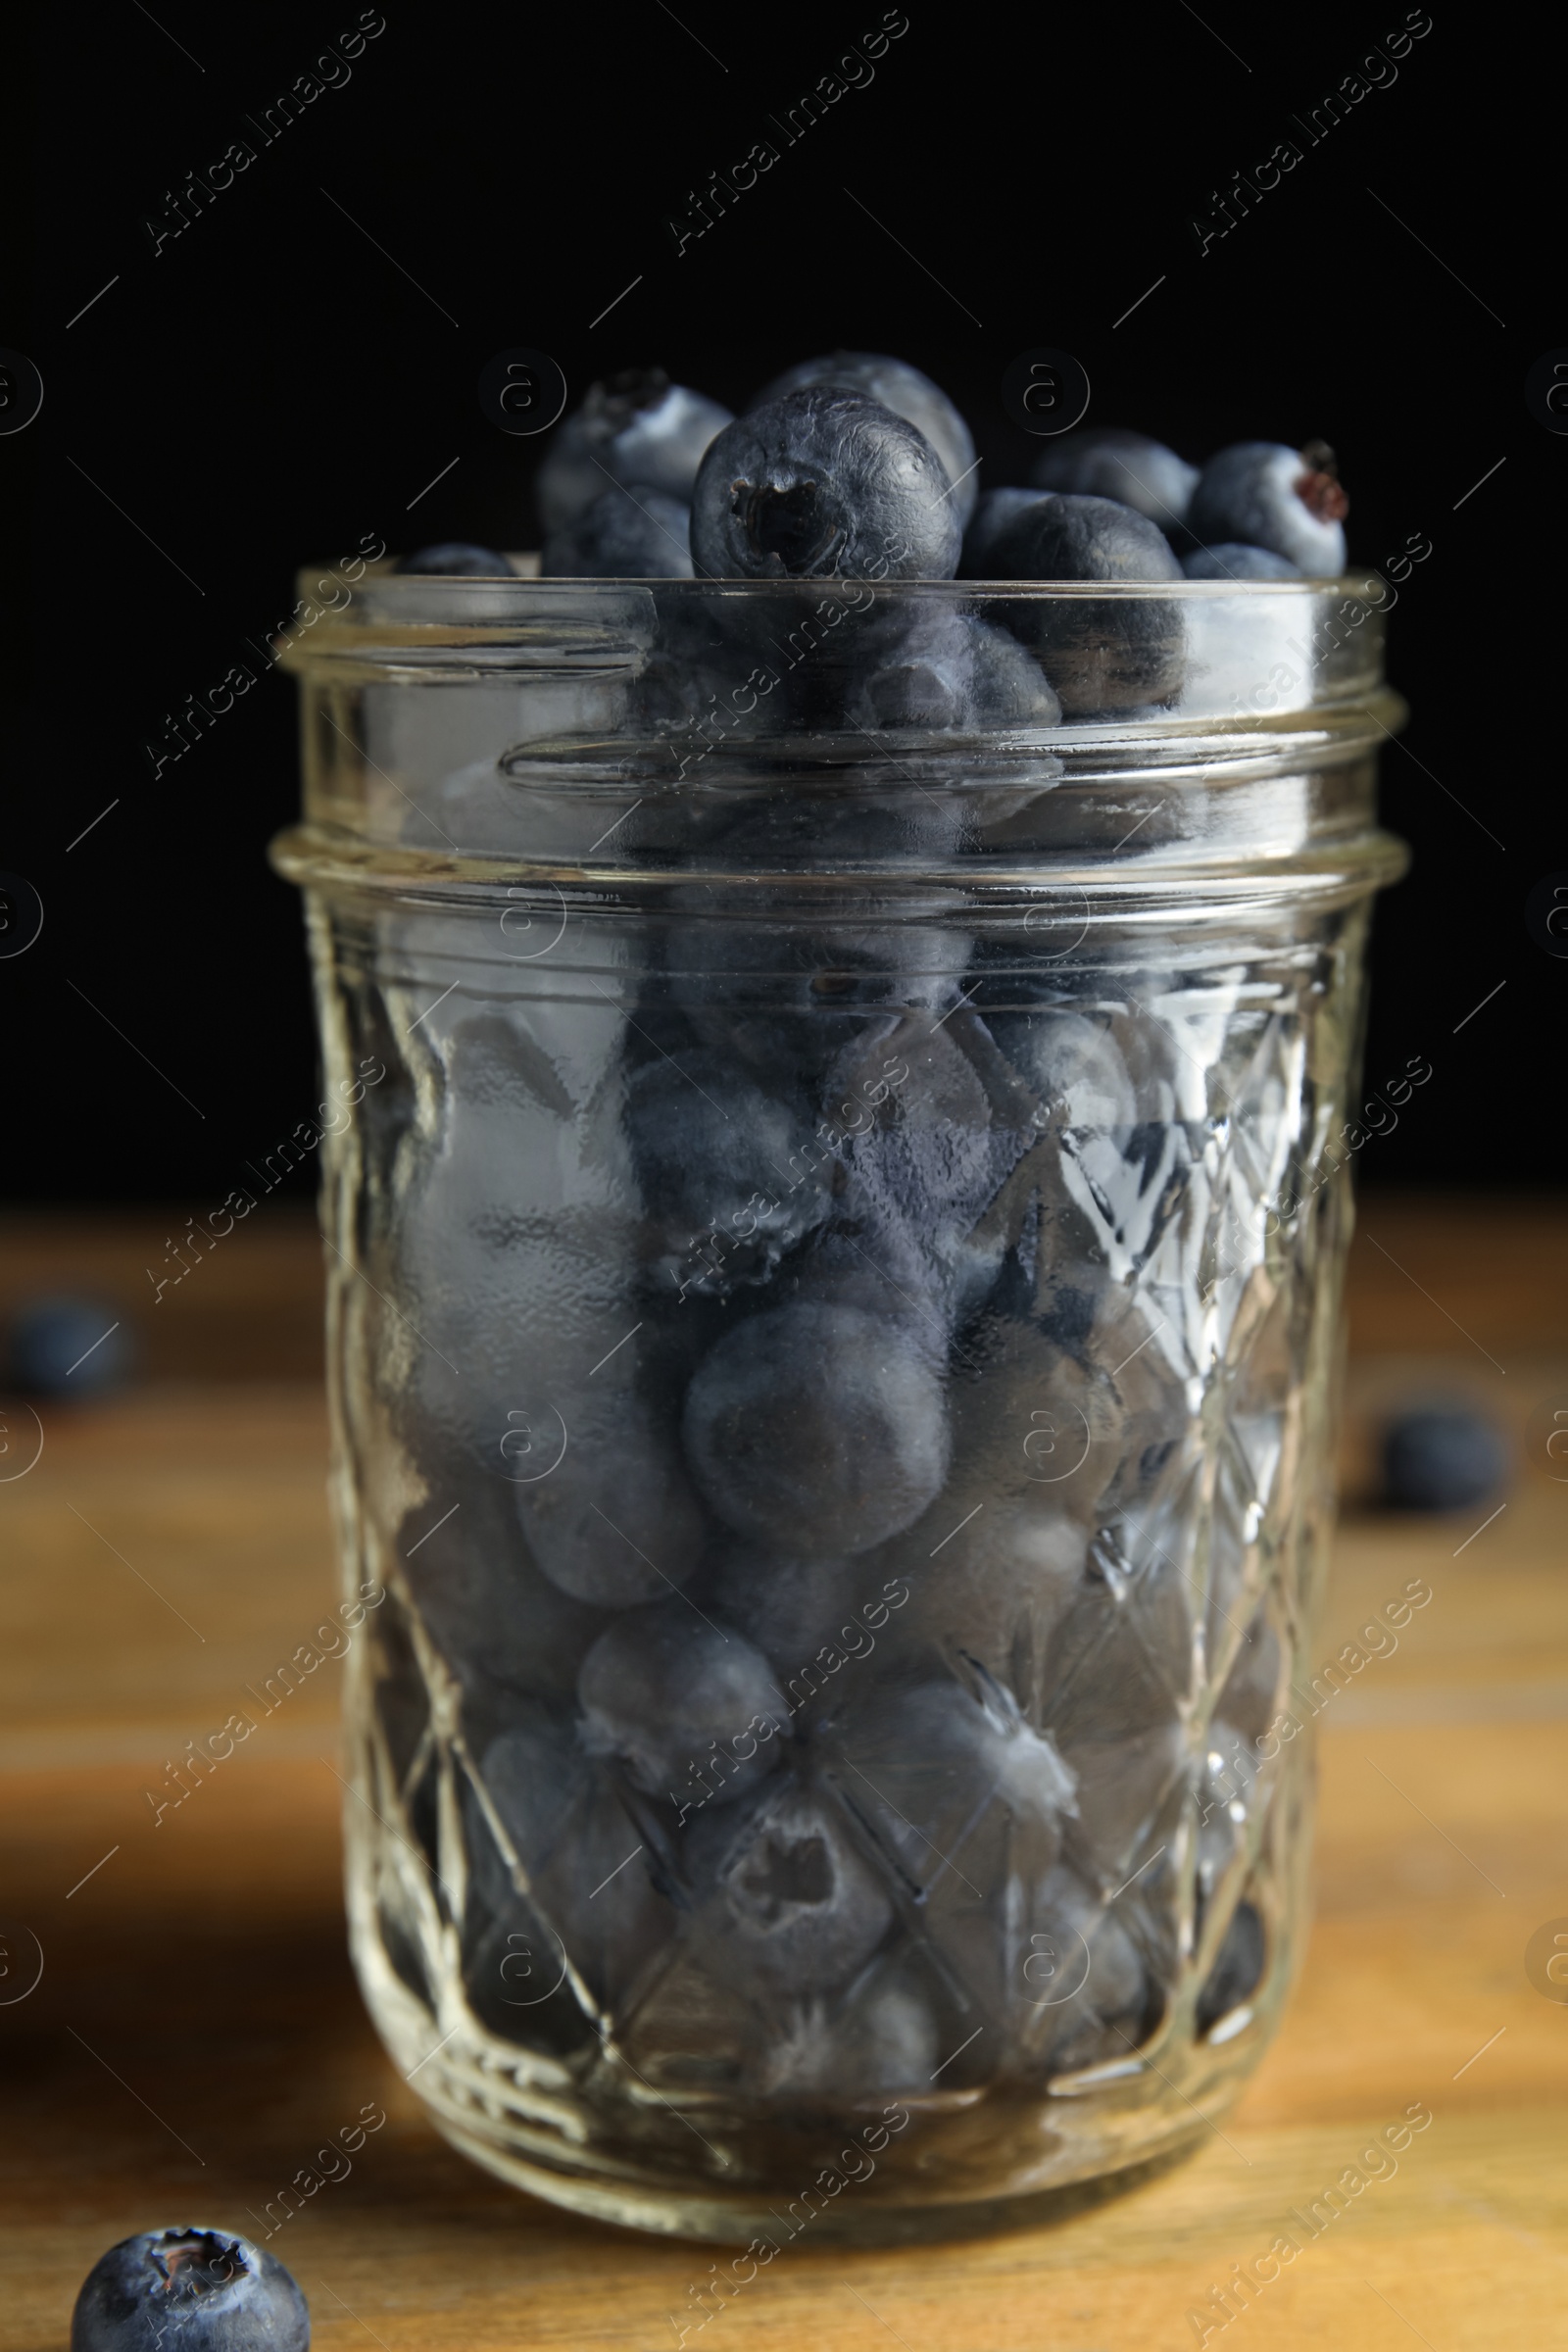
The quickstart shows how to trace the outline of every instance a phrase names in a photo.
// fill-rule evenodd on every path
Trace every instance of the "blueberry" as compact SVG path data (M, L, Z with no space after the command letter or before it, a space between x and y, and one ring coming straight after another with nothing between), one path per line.
M541 556L541 575L612 579L690 578L693 573L689 546L690 509L657 490L609 488L579 514L548 535Z
M821 1154L810 1150L810 1132L789 1108L710 1050L688 1049L643 1065L626 1086L626 1127L650 1223L656 1276L662 1288L718 1297L768 1280L781 1257L827 1215L830 1200Z
M1037 2034L1048 2043L1050 2073L1056 2077L1128 2056L1152 2032L1161 2005L1146 1955L1143 1917L1136 1894L1108 1904L1068 1864L1058 1863L1048 1875L1037 1900L1034 1931L1018 1964L1026 1998L1038 2008Z
M504 556L470 543L451 542L435 544L399 559L391 568L399 574L507 578L513 576L513 568Z
M751 404L753 411L796 391L822 385L860 392L912 424L935 449L953 489L952 500L961 527L967 520L977 501L976 450L968 426L956 407L933 380L907 363L882 355L838 351L794 366L767 385Z
M957 577L969 579L988 579L1000 576L993 568L992 552L999 537L1024 510L1036 504L1041 494L1038 489L1004 487L987 490L979 497L965 530Z
M1144 515L1108 498L1053 492L1038 497L999 531L992 552L996 577L1051 581L1114 580L1155 581L1181 578L1180 566L1161 531Z
M61 1295L31 1300L17 1311L9 1332L9 1377L19 1390L39 1396L65 1397L104 1395L121 1384L130 1367L134 1353L128 1333L111 1305L90 1298Z
M1506 1445L1498 1431L1481 1415L1463 1406L1409 1408L1391 1421L1383 1439L1382 1459L1385 1500L1393 1507L1420 1511L1447 1511L1479 1505L1498 1491L1507 1476L1509 1462Z
M555 433L535 480L535 496L545 535L557 533L582 514L612 485L657 491L677 501L689 502L704 453L716 434L731 421L731 412L707 397L670 381L662 369L630 369L592 386L581 408Z
M1345 569L1346 544L1342 522L1349 504L1339 481L1333 452L1317 441L1298 451L1278 443L1247 442L1220 451L1203 467L1189 510L1188 526L1195 538L1209 546L1238 542L1271 551L1295 564L1308 577L1336 577Z
M107 2250L89 2272L76 2299L72 2322L71 2352L146 2352L149 2346L167 2347L167 2352L307 2352L312 2332L306 2299L289 2272L268 2251L231 2232L182 2227L131 2236Z
M698 1912L699 1949L717 1975L737 1983L753 1996L762 1987L797 1999L845 1982L870 1957L893 1924L894 1909L880 1878L867 1863L830 1793L801 1783L792 1775L769 1784L755 1802L737 1811L710 1812L688 1832L708 1891Z
M1188 579L1244 581L1299 578L1301 574L1298 565L1284 557L1266 549L1234 542L1224 542L1216 546L1197 548L1182 558L1182 571Z
M714 439L704 460L693 498L692 554L698 576L764 578L948 578L954 573L962 538L942 463L920 431L859 393L819 386L788 395L738 419Z
M892 1042L910 1013L934 1019L951 1009L960 994L971 943L962 933L913 924L900 931L823 930L760 922L747 929L710 921L680 925L666 946L668 990L704 1043L738 1058L766 1083L787 1076L820 1083L847 1048L897 1060ZM760 813L757 827L725 834L732 859L753 848L766 870L768 849L814 819L816 849L831 861L837 840L841 870L879 834L868 811L782 801L773 808Z
M648 1795L669 1798L684 1809L730 1802L757 1785L779 1760L789 1716L785 1700L766 1658L735 1629L720 1627L684 1600L673 1600L618 1618L600 1638L583 1662L578 1685L584 1743L591 1753L619 1757L632 1785Z
M1036 651L1068 717L1082 720L1146 714L1172 702L1181 688L1185 665L1182 609L1172 600L1073 597L1023 600L1001 607L996 615ZM1055 582L1102 580L1111 582L1164 581L1181 578L1180 566L1158 527L1132 510L1105 499L1065 493L1045 493L999 531L988 558L995 577Z
M748 1319L728 1332L703 1362L687 1394L683 1425L687 1452L699 1487L717 1517L742 1536L811 1551L862 1552L915 1521L940 1490L947 1471L949 1439L942 1384L918 1327L890 1315L807 1298Z
M1266 1942L1261 1915L1252 1903L1245 1900L1238 1904L1211 1969L1197 1998L1196 2021L1199 2034L1205 2034L1255 1990L1265 1970Z
M630 1383L590 1376L554 1410L567 1436L559 1462L535 1483L517 1486L517 1509L529 1548L540 1570L564 1592L599 1607L625 1608L677 1592L694 1574L702 1552L703 1519L681 1464L670 1399L644 1399ZM543 1452L560 1443L548 1418Z
M1030 477L1039 490L1089 495L1112 500L1141 514L1168 534L1185 521L1200 470L1184 462L1169 448L1147 435L1120 427L1081 428L1052 440L1035 461Z

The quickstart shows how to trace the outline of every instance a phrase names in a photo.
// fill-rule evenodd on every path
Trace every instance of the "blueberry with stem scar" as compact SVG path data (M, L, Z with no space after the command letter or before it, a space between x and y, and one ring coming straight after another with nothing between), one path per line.
M1346 544L1343 523L1349 502L1340 481L1334 454L1325 442L1310 442L1300 450L1269 442L1247 442L1222 450L1203 466L1186 520L1195 539L1208 546L1237 542L1265 549L1294 563L1306 576L1337 577L1346 565Z
M717 432L730 421L730 411L701 394L671 382L662 368L629 369L592 386L583 404L553 435L535 482L535 499L545 534L563 530L612 486L652 490L681 502L689 501L704 453Z
M930 377L907 363L887 356L840 350L795 366L770 382L750 406L754 410L810 386L828 385L863 393L914 426L937 452L952 487L952 501L961 525L966 523L976 502L978 480L974 443L967 424L953 402Z
M141 2233L110 2247L91 2269L78 2294L72 2319L71 2352L147 2352L151 2346L166 2352L308 2352L311 2333L308 2305L292 2275L269 2252L228 2231L186 2227Z
M949 578L956 568L962 533L940 458L920 432L878 403L857 393L820 386L788 395L743 416L717 436L704 459L693 498L692 554L698 576L759 578Z

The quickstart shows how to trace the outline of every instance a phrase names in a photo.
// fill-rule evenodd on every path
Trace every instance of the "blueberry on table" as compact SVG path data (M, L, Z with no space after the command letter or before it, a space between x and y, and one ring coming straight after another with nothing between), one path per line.
M912 1523L929 1505L945 1481L950 1444L942 1381L917 1331L905 1319L812 1299L801 1299L737 1324L710 1350L691 1382L684 1410L684 1441L696 1483L716 1517L741 1535L808 1552L862 1552Z
M1199 479L1199 471L1163 444L1142 433L1120 427L1081 428L1052 440L1032 465L1031 478L1037 489L1108 498L1139 512L1166 533L1181 529Z
M1299 565L1268 549L1233 542L1223 542L1215 546L1196 548L1181 559L1182 571L1188 579L1245 581L1300 578Z
M1412 1408L1393 1419L1383 1438L1384 1499L1393 1507L1420 1511L1447 1511L1479 1505L1500 1490L1508 1470L1508 1452L1500 1433L1478 1413L1458 1406Z
M1237 542L1269 550L1294 564L1308 577L1337 577L1346 566L1344 520L1349 502L1340 482L1333 451L1319 441L1298 450L1269 442L1247 442L1222 450L1203 466L1186 519L1193 538L1208 546Z
M130 1366L132 1349L128 1334L111 1306L90 1298L61 1295L34 1299L18 1310L11 1324L7 1353L9 1378L15 1388L34 1396L68 1397L103 1395L121 1384Z
M948 578L955 572L962 532L941 459L917 428L865 395L827 386L794 392L736 420L714 439L704 460L693 496L692 554L697 576L754 578Z
M690 511L686 505L661 492L641 487L631 490L611 486L579 514L548 535L541 554L541 576L613 579L691 578L692 570L689 542Z
M1037 488L1002 487L983 491L966 525L957 576L968 580L1001 577L993 568L992 552L1001 533L1023 512L1037 502L1041 494Z
M554 433L535 481L535 496L543 530L550 536L571 522L612 486L653 490L681 502L688 502L706 449L730 418L729 410L685 386L672 384L662 368L629 369L592 386L582 406Z
M860 392L908 421L932 446L944 466L960 525L965 524L975 505L978 482L974 443L965 420L951 399L931 378L909 364L885 355L839 351L792 367L765 387L751 405L754 410L797 391L823 384Z
M735 1629L716 1625L684 1600L671 1600L622 1616L598 1639L582 1664L578 1685L583 1741L590 1753L619 1758L632 1785L648 1796L670 1797L687 1809L730 1802L760 1781L779 1759L788 1723L788 1706L766 1658Z
M307 2352L312 2332L306 2299L289 2272L270 2252L226 2231L180 2228L137 2234L108 2249L91 2269L79 2292L72 2320L71 2352Z
M507 578L513 576L513 568L505 557L472 543L450 542L431 545L397 560L392 568L396 573L416 575Z

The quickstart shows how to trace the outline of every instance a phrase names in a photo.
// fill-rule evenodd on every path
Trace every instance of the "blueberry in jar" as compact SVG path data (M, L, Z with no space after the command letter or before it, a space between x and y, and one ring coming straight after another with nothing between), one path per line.
M754 410L797 391L823 384L863 393L913 425L933 447L944 466L960 525L966 523L976 502L977 478L974 443L967 424L953 402L932 379L910 364L884 355L838 351L796 365L771 381L751 405Z
M715 1517L738 1534L812 1551L863 1552L916 1520L939 1493L946 1475L949 1440L942 1377L914 1319L805 1298L752 1317L731 1329L703 1361L687 1393L683 1422L686 1452L696 1484Z
M710 1620L691 1603L678 1598L622 1616L599 1638L583 1662L578 1684L583 1741L590 1753L618 1758L633 1788L651 1796L670 1798L684 1807L730 1802L760 1782L780 1758L788 1717L786 1702L766 1658L738 1630Z
M1299 449L1262 441L1238 444L1217 453L1202 468L1186 520L1195 539L1209 546L1237 542L1265 549L1293 563L1308 577L1338 577L1347 564L1343 520L1348 510L1348 499L1340 481L1334 452L1318 440Z
M848 577L936 579L953 577L962 538L942 461L918 429L863 394L823 386L791 393L739 418L716 437L705 456L693 496L692 554L698 577L765 579Z
M1087 495L1112 500L1145 515L1166 534L1179 531L1186 518L1200 472L1163 444L1141 432L1116 427L1080 428L1052 440L1031 466L1031 479L1038 490Z
M109 2248L91 2269L78 2294L72 2319L71 2352L142 2352L154 2344L172 2352L308 2352L311 2332L307 2301L290 2273L270 2252L231 2232L188 2227L139 2233Z
M552 438L535 481L535 498L546 536L565 527L612 486L650 490L688 503L703 456L716 434L730 421L730 411L701 394L671 382L662 368L629 369L592 386L581 408L564 422Z
M1004 609L1001 615L1036 651L1067 716L1081 719L1143 714L1170 703L1179 691L1184 673L1184 634L1180 605L1169 599L1064 597L1036 600ZM999 531L989 555L994 576L1045 582L1163 582L1182 578L1179 564L1160 529L1143 515L1108 499L1069 493L1045 493Z
M1223 542L1216 546L1196 548L1182 558L1182 571L1187 578L1198 580L1227 580L1237 582L1300 578L1299 565L1267 549L1235 542Z
M965 529L957 576L966 579L988 579L1003 576L994 569L993 552L1000 535L1028 508L1036 504L1042 492L1037 489L1006 486L987 490L979 496Z
M506 558L478 545L463 542L435 543L398 560L392 567L395 573L406 575L508 578L514 575L512 567Z
M608 487L586 510L548 535L541 556L541 576L615 579L691 578L692 572L689 539L690 510L686 505L656 490Z

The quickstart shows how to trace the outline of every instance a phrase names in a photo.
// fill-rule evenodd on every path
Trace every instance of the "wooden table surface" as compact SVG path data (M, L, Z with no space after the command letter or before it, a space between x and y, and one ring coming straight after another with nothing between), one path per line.
M60 2352L77 2282L103 2246L138 2229L195 2221L241 2229L370 2100L390 2121L272 2242L309 2293L318 2344L331 2352L569 2345L667 2352L715 2250L613 2232L513 2193L446 2149L371 2035L345 1957L339 1880L335 1666L305 1686L179 1809L156 1824L146 1791L318 1623L334 1591L323 1499L318 1253L304 1222L280 1215L224 1245L153 1310L143 1264L161 1265L168 1218L0 1220L0 1310L28 1291L86 1286L137 1332L145 1373L113 1402L44 1412L41 1458L0 1488L0 2348ZM1368 1434L1387 1399L1420 1386L1478 1398L1514 1429L1523 1458L1499 1517L1391 1520L1353 1503L1343 1521L1320 1654L1324 1660L1412 1575L1430 1581L1434 1601L1322 1714L1317 1922L1286 2026L1242 2101L1190 2164L1083 2218L979 2242L910 2253L790 2249L711 2322L708 2346L864 2352L1134 2352L1200 2341L1189 2313L1357 2160L1373 2132L1423 2101L1434 2124L1210 2343L1445 2351L1568 2345L1568 2010L1532 1988L1523 1960L1532 1934L1568 1911L1568 1490L1542 1475L1539 1415L1568 1394L1568 1214L1548 1203L1461 1204L1373 1197L1364 1208L1353 1272L1347 1493L1365 1494Z

